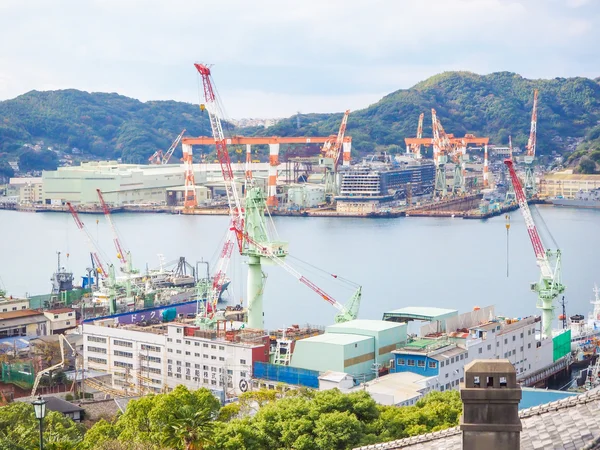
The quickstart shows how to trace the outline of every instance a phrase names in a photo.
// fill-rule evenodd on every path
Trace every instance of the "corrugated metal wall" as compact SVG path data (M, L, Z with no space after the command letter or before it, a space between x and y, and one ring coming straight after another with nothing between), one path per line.
M314 388L318 388L319 384L318 380L319 372L317 371L298 368L288 366L276 365L268 363L258 362L254 362L253 367L253 377L266 380L280 382Z

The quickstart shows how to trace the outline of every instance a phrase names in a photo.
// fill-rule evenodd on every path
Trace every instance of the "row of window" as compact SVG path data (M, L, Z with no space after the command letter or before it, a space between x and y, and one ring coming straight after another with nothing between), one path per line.
M414 359L410 359L398 358L397 361L397 366L401 366L405 365L413 367L415 366L415 361ZM425 360L416 360L416 366L419 367L424 368L426 364L425 365ZM433 369L437 368L437 362L435 361L429 361L428 363L428 367Z
M87 338L88 342L92 342L105 343L107 342L107 339L103 337L92 336L88 335Z
M88 357L88 361L91 362L95 363L102 364L106 365L107 364L107 360L103 358L92 357Z
M129 341L124 341L115 339L113 342L113 344L117 346L121 346L131 348L133 347L133 343Z
M133 353L129 352L126 352L118 350L114 350L114 355L117 356L125 357L129 358L133 358Z
M440 362L440 367L449 366L447 365L453 364L461 360L468 359L468 352L465 352L455 357L451 357L449 360Z
M451 388L456 387L461 383L459 382L464 382L464 377L461 377L460 380L455 380L440 387L440 391L450 390Z
M217 349L217 344L210 344L210 348L213 349ZM185 340L185 345L192 345L192 341L188 340ZM218 350L224 351L225 350L225 346L219 345ZM201 342L197 341L194 341L194 345L198 347L200 346ZM207 343L202 343L203 348L209 348L209 344ZM175 343L179 344L183 343L181 339L177 339L176 338ZM173 338L167 338L167 342L173 342Z
M148 351L157 352L161 352L161 347L149 345L147 344L141 344L141 350Z
M91 346L87 346L87 351L92 352L106 354L107 352L106 348Z

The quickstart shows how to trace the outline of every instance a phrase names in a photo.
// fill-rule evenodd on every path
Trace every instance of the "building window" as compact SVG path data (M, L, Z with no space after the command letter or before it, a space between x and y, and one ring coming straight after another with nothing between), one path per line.
M148 367L148 370L150 373L161 374L161 369L159 368L154 368L150 367L149 369Z
M423 360L418 360L417 362L417 366L420 367L425 367L425 361Z
M167 338L167 342L172 342L172 338Z
M226 359L223 357L219 357L220 362L221 361L224 361Z
M523 346L520 347L520 352L523 352Z
M214 372L218 371L217 370L217 368L215 367L211 367L211 371Z
M516 350L514 348L512 351L512 355L515 355L516 354Z
M181 342L181 339L176 339L176 343L179 344L181 344L182 340Z
M133 347L133 343L128 341L116 340L116 338L113 342L113 344L117 346L121 346L131 348Z
M488 344L487 346L487 350L490 351L491 349L491 344Z
M245 371L241 371L240 373L240 377L242 378L246 378L247 377L247 373Z
M203 354L203 358L208 359L208 355L207 354Z
M92 346L88 346L87 349L87 351L91 352L100 353L106 354L107 352L106 348L96 347Z
M179 366L181 366L182 362L181 364L181 361L176 361L176 364Z
M66 323L67 326L71 324L70 320L69 322L68 320Z
M167 351L171 353L173 352L173 349L172 348L168 348Z
M181 354L182 353L181 350L177 349L179 350L176 350L177 355L178 354Z
M217 357L215 355L211 355L211 359L214 360L216 360Z
M187 345L191 345L191 342L188 340L186 340L185 343Z
M528 349L531 349L531 343L528 344Z
M223 346L219 346L219 350L225 350L225 347Z
M398 357L396 365L397 364L398 365L405 365L405 361L404 358L399 358Z
M480 354L482 354L482 349L483 348L479 347L478 352Z
M437 367L437 363L434 361L429 361L428 365L429 367L430 368L435 369Z
M193 344L196 346L200 346L200 342L197 342L197 341Z
M522 331L520 334L520 338L523 338L524 337L524 333Z
M410 366L415 366L415 361L412 359L408 359L407 361L407 365Z
M58 315L56 313L54 316L54 319L58 319ZM16 307L13 307L13 310L16 310Z
M516 341L516 337L514 334L512 337L513 342Z
M119 361L114 361L114 366L117 367L132 369L133 368L133 364Z
M211 345L212 350L213 349L216 349L216 345Z
M161 350L161 348L160 347L143 344L141 344L141 350L144 350L156 352L160 352Z
M446 362L442 361L441 360L440 365L441 368L444 367L445 363Z
M206 343L204 343L203 346L204 348L208 348L208 344Z
M452 365L455 361L455 359L453 356L451 359L451 363Z
M182 333L182 329L181 328L177 328L177 331L175 331L179 334L181 334Z
M186 356L190 356L191 354L191 352L187 351L185 353Z
M87 336L87 340L90 342L106 343L106 338L94 336Z
M244 359L240 359L240 364L246 365L244 364L246 364L246 360Z
M107 362L107 360L102 358L90 357L88 359L89 362L92 362L100 364L106 364Z
M129 352L125 352L117 350L114 350L114 355L128 358L133 358L133 353Z
M504 343L506 346L507 342L507 338L504 339Z
M200 357L200 354L198 353L194 353L195 358L196 357Z

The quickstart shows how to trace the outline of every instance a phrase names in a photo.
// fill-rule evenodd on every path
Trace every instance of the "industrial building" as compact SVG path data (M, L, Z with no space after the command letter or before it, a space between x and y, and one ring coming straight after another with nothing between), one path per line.
M172 164L161 165L122 164L115 161L82 162L80 166L60 167L54 171L44 171L41 180L41 197L37 201L50 205L56 205L68 202L78 205L98 205L97 189L101 190L107 203L116 206L131 204L179 204L184 185L184 166ZM215 197L225 193L220 165L211 163L193 164L199 204L208 202ZM269 164L255 164L253 168L256 173L257 183L266 184L266 175ZM244 164L232 164L233 172L243 180L244 172Z
M234 396L248 389L254 361L267 362L269 357L269 337L262 332L255 330L241 330L201 331L197 327L183 323L175 323L151 325L120 325L112 318L86 323L83 328L84 344L84 368L88 370L101 371L110 375L112 379L111 389L129 393L162 392L182 384L191 389L203 387L209 388L223 400L228 396Z
M574 199L576 194L581 191L586 192L600 187L600 175L594 175L574 174L572 170L567 170L560 172L545 174L542 178L539 184L539 193L540 197L561 197L567 199Z
M377 365L389 364L393 350L406 343L406 324L402 324L375 320L353 320L326 327L324 334L297 341L292 355L291 366L322 372L331 371L348 373L356 377L372 375Z
M6 197L14 198L19 204L26 204L41 203L43 198L42 177L23 177L19 178L10 178L7 188Z

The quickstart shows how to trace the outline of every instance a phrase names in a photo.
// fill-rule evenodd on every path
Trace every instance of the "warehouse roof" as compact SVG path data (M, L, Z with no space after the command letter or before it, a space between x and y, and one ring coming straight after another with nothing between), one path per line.
M385 312L383 315L383 320L395 321L395 322L412 320L433 321L441 321L450 317L457 316L459 311L455 310L433 307L424 307L412 306Z
M600 181L600 175L596 174L575 174L567 172L558 172L556 173L544 174L544 180L550 180L554 179L559 180L573 180L596 181Z
M0 313L0 320L10 319L14 319L28 317L39 316L43 316L42 312L31 310L26 309L22 310L3 312Z
M404 325L388 321L378 320L371 320L357 319L346 322L334 324L327 327L326 330L333 328L338 329L356 329L372 331L382 331L397 328Z
M373 339L373 337L352 334L334 333L327 333L315 336L297 341L296 345L307 342L308 343L320 343L338 345L346 345L366 341Z

